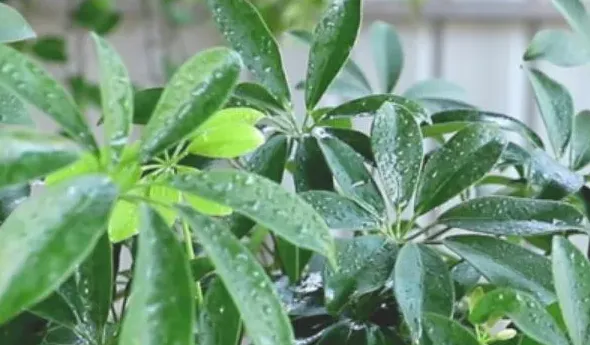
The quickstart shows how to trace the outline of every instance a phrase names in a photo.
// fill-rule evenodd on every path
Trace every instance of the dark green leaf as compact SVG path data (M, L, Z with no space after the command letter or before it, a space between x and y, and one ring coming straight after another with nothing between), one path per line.
M498 128L492 125L474 124L460 131L441 148L433 153L424 166L421 183L417 194L415 210L419 215L427 212L449 200L484 177L496 164L506 146L506 142Z
M406 109L411 114L421 121L429 121L429 116L421 105L412 100L398 96L389 94L383 94L381 95L372 95L356 99L343 104L330 110L322 119L346 118L355 117L365 117L375 115L385 102L391 103L397 107L401 107Z
M403 93L403 96L415 100L432 99L453 100L462 102L466 102L467 96L466 91L461 87L454 83L440 79L431 79L419 82L413 85Z
M114 12L111 6L105 6L103 0L82 0L74 11L72 17L76 24L95 32L100 35L105 35L109 33L114 29L121 19L121 14Z
M572 140L573 160L571 163L571 167L576 170L581 169L590 163L590 139L587 135L590 131L590 110L586 110L581 112L575 117L574 132Z
M242 57L245 64L259 82L266 87L275 98L282 103L283 108L290 106L290 92L282 64L280 52L278 45L262 18L254 6L246 0L208 0L208 4L219 29L230 44Z
M25 40L31 38L33 38L37 35L35 33L20 13L10 6L0 2L0 43L6 43Z
M396 300L415 341L422 337L423 326L422 322L425 312L431 312L450 317L453 311L454 295L454 286L446 264L436 252L424 245L408 243L400 250L393 274L394 290Z
M570 31L561 29L547 29L537 32L528 47L523 58L526 61L545 60L558 66L567 67L571 67L583 65L590 62L590 51L581 37Z
M400 107L396 109L391 103L384 103L375 116L371 132L371 140L377 166L384 187L385 193L393 206L400 210L406 206L412 198L417 187L424 151L420 129L411 113Z
M367 135L362 132L350 129L337 128L333 127L323 127L326 132L331 135L339 139L354 149L358 153L362 155L368 162L374 163L375 159L372 150L371 143L371 139ZM343 120L347 120L345 119L337 119L334 121Z
M381 85L381 90L385 93L391 93L397 83L403 67L404 61L403 49L401 43L400 38L394 28L390 25L381 21L377 21L371 25L371 39L373 55L377 72L380 77Z
M143 204L140 210L140 233L130 301L124 318L120 335L119 343L127 345L152 345L169 343L181 345L188 345L193 344L194 307L193 284L188 261L181 245L162 217L154 210Z
M351 231L374 230L380 228L380 221L375 217L352 200L330 191L307 191L299 195L314 208L323 218L326 222L329 228L335 230Z
M314 129L314 134L318 140L320 148L333 175L335 180L345 196L355 201L378 217L382 216L385 210L385 204L378 188L370 173L365 166L363 157L352 149L352 148L338 139L331 136L324 130L319 127Z
M23 102L19 98L5 90L4 88L0 87L0 125L4 124L9 125L16 125L31 126L34 124Z
M555 300L555 296L551 276L551 265L548 259L518 245L514 244L491 237L471 235L449 237L443 243L450 249L469 262L492 283L498 286L505 286L534 293L543 303L548 304Z
M286 241L279 237L275 237L275 241L276 247L283 269L292 283L296 283L301 277L302 273L312 256L312 252L298 247Z
M530 157L529 165L530 173L530 181L544 188L540 196L542 198L560 199L570 194L577 192L584 185L584 180L582 176L575 173L562 165L543 150L539 149L528 150Z
M196 55L180 67L164 90L150 120L143 131L140 150L140 155L143 161L168 148L189 135L224 103L228 97L239 76L241 65L239 56L235 52L225 48L212 48Z
M312 47L309 54L305 95L307 110L313 110L348 58L357 36L359 30L361 18L361 0L344 0L333 2L327 9L314 31Z
M145 125L149 122L156 106L159 101L164 89L159 87L145 89L138 91L134 94L133 117L133 124Z
M8 187L0 188L0 226L8 216L23 202L28 198L31 192L30 184L19 184Z
M584 345L590 343L590 264L586 258L573 244L563 237L555 237L553 240L553 274L555 287L565 323L569 332L573 345Z
M3 44L0 48L0 85L36 107L50 116L72 137L94 151L98 150L90 129L80 111L69 94L44 70L21 53Z
M389 329L385 327L381 327L370 324L357 324L348 320L346 321L342 321L326 329L320 334L320 338L316 345L383 345L402 344L400 339ZM305 339L301 340L302 344L308 344Z
M301 192L311 190L333 190L333 180L331 172L320 149L316 138L310 136L306 136L299 141L295 156L295 170L293 174L296 191Z
M232 97L228 103L232 102L236 105L243 106L250 106L262 110L266 112L270 110L273 113L282 112L283 105L273 98L269 91L259 84L244 82L236 86L233 92Z
M241 322L240 315L232 300L231 296L221 281L217 279L212 282L207 291L203 307L198 320L197 331L199 345L239 345L241 338Z
M452 129L449 131L437 131L437 134L444 134L458 130L471 123L476 123L480 122L487 123L494 123L498 125L503 129L513 131L519 133L540 148L544 147L543 142L537 134L525 124L518 120L509 116L497 113L488 112L471 109L464 109L460 110L454 110L444 111L433 114L431 118L433 123L430 127L429 132L436 128L444 126Z
M481 275L468 261L463 261L453 267L451 271L451 275L453 279L456 283L455 287L456 293L456 299L461 297L475 287L481 279Z
M211 218L201 215L187 207L179 206L178 210L188 223L216 268L216 272L233 300L242 318L249 338L255 345L286 344L295 343L289 320L272 285L266 273L246 247L235 238L223 224Z
M45 298L63 282L90 253L106 229L109 214L117 194L117 188L106 177L87 175L49 188L40 195L26 201L6 219L0 228L0 243L4 243L0 254L0 287L0 324Z
M68 328L74 329L78 321L73 309L66 301L62 295L58 293L53 293L47 298L30 308L28 311L44 319Z
M531 338L545 345L568 345L569 343L566 337L562 332L556 322L541 303L533 296L527 293L506 288L499 288L485 295L476 305L469 317L470 321L475 324L479 324L484 323L491 318L501 317L505 315L509 317L522 332Z
M0 167L0 188L8 185L27 182L33 179L38 178L68 165L75 161L80 156L81 152L80 148L74 143L62 137L54 135L43 134L29 129L21 128L4 128L0 133Z
M478 232L508 236L533 236L573 230L584 231L583 216L575 207L563 202L519 198L500 196L488 196L469 200L447 211L439 217L439 222L454 228L460 228Z
M318 252L331 260L333 259L333 242L328 228L319 214L299 197L285 190L281 186L270 180L255 174L236 170L216 170L191 174L182 174L174 177L169 181L171 186L185 192L190 193L229 207L250 218L294 244L303 248Z
M131 131L133 111L133 90L127 70L121 58L110 44L106 40L95 34L92 34L96 49L100 70L101 79L100 83L102 112L105 128L105 140L108 144L106 154L112 165L117 165L121 158L122 153L128 141L128 137Z
M0 326L0 343L8 345L39 345L43 338L46 330L47 322L44 320L30 313L22 313L11 321Z
M470 331L457 322L450 319L444 316L432 313L426 313L423 320L426 335L431 340L433 344L442 345L479 345L480 343Z
M68 58L67 53L66 43L64 37L58 36L44 36L39 38L38 38L32 46L32 51L35 55L43 60L54 62L66 62Z
M569 92L564 86L553 80L541 71L534 69L530 69L528 75L535 94L537 104L542 116L552 146L557 156L561 157L564 153L571 139L574 115L574 109L572 97Z

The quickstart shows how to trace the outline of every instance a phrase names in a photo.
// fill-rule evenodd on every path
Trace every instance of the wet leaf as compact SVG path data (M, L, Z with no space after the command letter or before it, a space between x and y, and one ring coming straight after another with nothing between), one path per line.
M308 110L313 110L348 58L359 31L361 16L361 0L345 0L332 2L325 12L315 28L313 35L313 41L308 60L307 76L305 94L306 106Z
M365 133L358 131L350 129L339 128L327 126L328 127L322 127L327 133L339 139L355 150L355 151L363 156L367 162L374 164L375 160L372 149L371 140Z
M457 322L452 320L447 317L432 313L427 313L425 316L423 321L427 336L434 344L441 345L478 345L480 344L473 333Z
M540 198L559 199L576 192L583 186L584 180L582 176L570 170L551 157L546 151L539 149L534 149L528 151L525 155L529 155L528 163L529 167L530 181L535 184L541 186L543 190L539 196Z
M199 316L197 328L198 340L198 344L203 345L240 345L242 326L239 312L233 302L231 296L223 284L221 280L217 279L210 284L205 297L203 308Z
M534 236L572 230L584 231L583 216L576 208L567 203L555 201L530 199L500 196L488 196L469 200L452 208L439 217L439 222L454 228L460 228L478 232L509 236Z
M0 132L0 146L2 149L0 152L0 187L21 183L28 182L33 179L42 177L75 161L80 156L81 152L80 148L73 142L62 137L54 135L43 134L30 129L16 128L3 128Z
M456 265L451 269L451 275L455 283L456 297L459 298L472 289L477 285L481 278L481 274L470 263L466 261L462 261Z
M396 300L415 341L422 338L425 327L422 322L426 312L430 312L449 317L453 314L454 286L447 265L437 253L426 246L419 244L408 243L400 250L393 274L394 291Z
M425 213L449 200L484 177L495 165L500 158L507 144L498 128L492 125L474 124L457 133L441 148L433 153L424 165L422 179L417 193L415 210L419 214Z
M0 125L6 124L7 125L12 125L33 126L34 124L26 108L24 103L16 96L10 93L4 88L0 87Z
M241 315L249 339L256 345L285 344L294 344L294 338L290 323L270 280L263 269L245 246L239 242L221 222L199 214L187 207L179 206L178 210L189 224L192 230L215 266L217 275L219 276Z
M140 225L141 229L139 237L137 258L129 304L123 322L119 340L119 344L132 345L159 345L167 343L182 345L189 345L193 344L194 309L193 282L187 258L181 245L171 230L157 212L144 204L140 209Z
M47 323L46 321L30 313L26 312L19 315L11 321L0 326L0 343L4 344L33 345L39 345L44 339Z
M237 85L234 90L231 98L228 103L233 103L233 106L248 106L262 110L266 110L272 113L278 113L283 112L283 105L272 96L267 89L260 85L254 83L244 82Z
M300 248L286 241L279 237L275 237L276 253L279 257L282 268L289 278L290 282L295 283L300 280L301 276L313 254L313 252Z
M573 161L570 166L575 170L581 169L590 163L590 139L586 135L590 130L590 110L586 110L579 113L575 118L574 129L574 133L572 139Z
M217 158L235 158L250 153L264 143L265 139L264 135L254 126L244 123L236 123L235 121L222 125L218 125L214 127L207 126L208 128L204 130L199 130L199 132L191 142L189 148L189 152L206 157Z
M28 198L31 192L31 188L29 184L19 184L11 186L0 188L0 226L8 216L23 202Z
M231 107L229 108L225 108L216 112L199 127L197 132L201 133L215 127L232 125L233 124L244 124L252 126L265 117L265 115L259 111L248 107Z
M491 237L473 235L452 236L444 240L444 244L450 249L466 260L485 276L492 284L514 288L532 293L544 303L548 304L555 300L555 296L551 276L551 265L548 259L521 246Z
M237 80L240 72L240 58L236 53L226 48L212 48L196 55L178 69L163 92L151 118L144 130L141 139L140 155L143 161L168 148L192 133L199 125L203 123L225 102Z
M563 334L555 320L545 309L545 307L533 296L527 293L507 288L500 288L486 294L477 304L469 316L470 321L475 324L480 324L505 315L509 317L520 330L529 337L545 345L568 345L569 343L565 335Z
M140 90L135 92L133 102L133 123L140 125L146 125L151 118L155 108L159 101L164 89L160 87L156 87L154 88L149 88Z
M113 166L118 164L121 158L122 153L128 141L128 137L131 131L133 111L133 90L127 70L121 58L115 50L106 40L95 34L92 34L96 49L101 75L100 85L102 109L102 115L104 119L105 133L105 140L108 145L106 151L107 156L110 157L110 162Z
M71 329L74 329L78 321L72 308L61 295L57 293L53 293L47 298L38 303L29 309L30 312L46 320Z
M371 140L377 166L381 178L384 186L385 193L392 205L398 209L402 209L409 203L413 196L417 186L424 152L420 129L413 116L403 108L395 108L391 103L385 103L376 114L371 133Z
M312 190L334 190L332 174L321 151L316 138L307 135L299 140L295 155L295 170L293 174L296 192L302 192Z
M390 93L396 85L402 70L404 62L403 50L400 38L394 28L385 22L377 21L372 24L370 29L371 33L371 45L377 73L380 77L381 89L384 93Z
M0 240L4 245L0 255L0 264L3 268L0 272L0 323L5 322L27 308L42 300L60 285L90 253L106 229L106 223L117 192L116 188L107 178L96 175L88 175L49 188L41 194L22 203L18 209L9 216L0 228Z
M573 244L563 237L553 237L553 273L554 283L563 317L571 338L573 345L582 345L590 343L590 264L586 258Z
M328 111L322 119L348 118L355 117L365 117L375 115L385 102L391 103L397 107L401 107L406 109L411 114L421 121L429 122L429 115L421 105L412 100L398 96L389 94L383 94L381 95L374 95L362 97L345 103Z
M583 65L590 62L590 50L581 37L571 31L560 29L547 29L537 32L528 47L523 58L526 61L545 60L555 65L563 67L571 67Z
M6 4L0 3L0 43L6 43L25 40L27 39L34 38L36 35L32 28L18 11Z

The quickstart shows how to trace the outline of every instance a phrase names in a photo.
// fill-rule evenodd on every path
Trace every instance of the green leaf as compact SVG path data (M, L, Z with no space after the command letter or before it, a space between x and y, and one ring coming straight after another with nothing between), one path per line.
M368 231L380 228L380 221L369 212L364 209L352 200L333 192L327 191L312 190L298 194L314 208L322 217L330 229L345 231Z
M117 195L117 189L107 178L95 175L75 179L49 188L41 194L24 202L6 220L0 228L0 242L5 245L0 253L0 296L0 323L5 322L20 312L45 298L63 282L90 253L103 234L113 202Z
M179 206L178 210L188 222L203 248L215 266L216 272L224 285L239 311L249 338L255 345L284 344L294 344L294 338L290 323L270 280L262 267L258 264L256 259L244 245L231 234L229 230L218 221L199 214L187 207Z
M380 77L381 85L381 90L385 93L390 93L396 85L402 70L404 63L404 59L403 50L400 38L394 28L385 22L378 21L371 24L371 44L377 73Z
M324 290L326 308L335 314L353 299L385 287L391 283L390 276L394 266L398 250L397 245L381 236L371 235L367 236L355 237L351 239L338 239L337 244L337 270L333 270L327 267L324 276L325 283Z
M199 316L197 329L198 339L198 344L203 345L239 345L241 340L242 323L240 318L240 314L232 300L231 296L220 279L215 279L210 285L207 291L201 313Z
M441 79L429 79L416 83L406 90L403 94L404 97L416 100L431 99L437 99L452 100L466 102L468 97L466 91L461 87L454 83Z
M259 82L281 103L283 108L290 108L290 91L283 67L279 47L277 43L255 7L248 0L208 0L207 2L219 29L229 43L241 56L245 64Z
M426 313L423 320L424 326L427 336L434 344L455 345L479 345L480 343L473 334L459 323L444 316L432 313Z
M426 131L430 132L437 128L436 134L444 134L457 131L472 123L495 123L503 129L515 132L521 134L524 138L529 139L532 143L541 148L544 147L542 140L532 129L522 122L509 116L497 113L476 110L474 109L458 109L439 112L432 115L432 125L428 127L422 128ZM438 127L444 127L450 129L441 131ZM425 136L430 136L429 133L425 132Z
M100 70L101 79L100 83L102 110L102 115L104 119L105 131L105 140L108 144L106 154L113 166L118 164L121 158L122 153L127 143L131 131L133 111L133 90L127 70L121 58L110 44L104 39L93 33L92 36L96 48Z
M149 88L137 91L134 95L133 106L133 123L140 125L145 125L149 122L156 107L159 101L164 89L160 87L156 87L154 88Z
M375 115L385 102L391 103L398 107L404 108L418 119L422 121L429 121L429 116L428 114L421 105L412 100L398 96L389 94L385 94L381 95L373 95L360 98L350 101L332 109L322 118L323 120L328 119L357 117L366 117Z
M424 245L408 243L400 250L393 274L394 290L396 300L415 341L422 338L424 326L422 322L425 312L431 312L449 317L453 314L454 286L447 265L436 252Z
M175 235L157 212L145 205L140 208L141 229L139 237L137 259L133 279L130 302L125 314L119 339L119 344L132 345L152 345L168 343L183 345L193 344L193 329L195 317L193 286L192 278L187 258Z
M72 17L76 24L95 32L100 35L105 35L113 30L117 25L121 19L121 15L113 10L112 6L106 5L106 1L100 0L82 0L73 12Z
M586 110L577 114L575 118L574 129L572 140L573 161L570 166L577 171L581 169L590 163L590 139L585 135L590 132L590 110Z
M272 96L267 89L260 85L254 83L244 82L237 85L234 90L231 98L227 104L234 103L230 106L246 106L256 108L262 110L270 111L273 113L279 113L283 112L283 105Z
M554 283L564 320L570 335L573 345L584 345L590 343L590 264L586 258L573 244L563 237L553 237L553 258L552 262Z
M64 63L68 61L66 42L64 37L58 36L52 36L47 36L39 37L34 43L31 48L32 49L32 53L43 60L54 62L59 62Z
M75 328L78 321L73 309L59 293L53 293L47 298L30 308L28 311L44 319L56 324L73 329Z
M0 85L47 114L57 122L74 139L93 151L99 150L85 119L69 94L44 70L38 65L19 52L5 45L0 45Z
M192 133L199 125L203 123L225 102L237 80L240 72L240 58L236 53L226 48L212 48L196 55L180 67L164 90L151 118L145 128L141 139L140 156L145 160L168 148Z
M253 151L265 142L265 136L255 127L244 123L234 122L236 121L222 125L215 126L199 132L192 141L189 147L189 152L206 157L217 158L232 158L244 155Z
M243 107L233 107L220 110L216 112L204 123L199 127L197 132L200 133L219 126L225 126L235 124L244 124L252 126L265 117L265 115L259 111L251 108Z
M531 155L528 162L529 166L530 181L542 187L543 191L539 197L544 198L560 199L566 196L576 192L584 185L584 180L582 176L575 173L559 163L543 150L537 148L526 152Z
M471 291L479 282L481 278L481 274L467 261L462 261L453 267L451 271L451 275L455 283L456 297L460 297L464 296L467 292Z
M565 335L563 334L555 320L545 309L545 307L533 296L527 293L513 290L508 288L499 288L485 295L477 304L469 316L470 321L475 324L481 324L493 319L507 315L522 332L531 338L545 345L568 345L569 343Z
M305 136L299 140L295 155L295 170L293 173L295 188L297 192L302 192L312 190L334 190L332 174L321 151L316 138L309 136Z
M331 127L328 123L326 127L322 127L327 133L339 139L355 150L356 152L360 154L369 162L374 164L375 160L372 149L371 140L367 134L356 130L340 128ZM345 119L337 119L334 121L347 120Z
M579 35L586 45L586 47L590 47L590 18L583 3L579 0L552 0L553 4L562 15L566 21L572 28L575 33Z
M233 170L216 170L191 174L181 174L170 179L169 183L171 187L190 193L227 206L257 222L293 244L320 253L332 261L334 253L333 242L328 228L319 214L299 197L285 190L281 186L270 180L252 173Z
M0 43L6 43L24 40L36 37L35 33L23 17L13 8L3 3L0 3Z
M500 196L487 196L469 200L450 209L440 216L438 222L454 228L460 228L478 232L508 236L534 236L574 230L584 231L583 216L576 208L567 203L555 201L530 199Z
M309 56L305 94L306 106L308 110L313 110L348 58L359 31L361 18L361 0L345 0L332 2L315 28L313 36L313 41Z
M0 326L0 343L4 344L33 345L39 345L43 339L47 324L46 321L30 313L22 313L11 321Z
M555 300L555 296L551 276L551 265L548 259L525 248L493 237L469 235L451 237L444 240L444 244L450 249L469 262L489 280L493 285L510 287L532 293L544 303L548 304Z
M295 283L299 281L302 273L312 256L312 252L298 247L286 241L279 237L275 237L275 242L277 253L279 257L282 268L289 278L289 282Z
M546 74L536 69L530 69L528 75L535 94L536 101L546 127L552 147L557 156L561 157L564 153L571 139L574 115L574 109L572 97L569 92L564 86L548 77Z
M45 185L55 185L59 183L70 179L74 177L83 175L89 173L98 173L100 170L100 164L96 156L92 154L88 153L81 156L78 160L71 164L48 175L45 179Z
M500 158L507 144L498 128L492 125L473 124L460 131L454 136L441 148L433 153L424 166L421 183L418 189L415 207L417 214L423 214L451 199L481 179L493 168Z
M24 201L28 198L31 192L31 188L29 184L19 184L8 187L0 188L0 226L4 222L7 217Z
M34 124L23 102L19 98L5 90L4 88L0 87L0 125L6 124L7 125L12 125L33 126Z
M320 338L316 345L379 345L402 344L400 339L390 328L377 326L372 324L358 324L350 320L345 320L337 323L324 330L319 334ZM313 339L314 335L311 337L303 340Z
M385 103L376 114L371 131L371 140L377 166L387 196L391 202L398 210L404 208L412 198L417 187L424 151L420 129L414 117L402 107L396 109L391 103Z
M571 67L583 65L590 62L590 50L581 37L570 31L561 29L547 29L537 32L528 47L523 58L526 61L545 60L555 65L563 67Z
M21 128L3 128L0 132L0 146L2 149L0 152L0 187L15 184L27 182L33 179L44 176L73 162L80 156L80 148L74 143L62 137L54 135L43 134L29 129Z

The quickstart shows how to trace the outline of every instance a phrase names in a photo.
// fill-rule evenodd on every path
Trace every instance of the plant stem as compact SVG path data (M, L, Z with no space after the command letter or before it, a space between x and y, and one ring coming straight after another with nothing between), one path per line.
M195 259L194 248L193 246L191 233L188 225L185 220L182 222L184 241L185 239L185 247L189 260L191 260Z
M434 223L433 223L422 229L414 233L405 239L406 242L408 242L415 239L431 230L431 229L438 224Z

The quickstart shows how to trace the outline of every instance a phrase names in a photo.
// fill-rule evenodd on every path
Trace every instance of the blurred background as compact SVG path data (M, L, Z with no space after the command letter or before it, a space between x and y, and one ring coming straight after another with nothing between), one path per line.
M544 131L522 68L522 55L535 32L543 28L566 27L548 0L365 0L363 30L352 55L373 83L377 85L368 28L376 19L394 25L401 38L405 55L403 72L395 92L401 93L417 81L439 77L463 87L465 100L483 109L504 113L524 120L540 132ZM178 65L188 57L203 49L225 43L213 25L203 0L14 0L5 2L20 10L40 37L36 40L19 44L18 48L29 53L44 63L52 73L70 87L78 102L87 106L90 112L99 95L95 85L98 73L93 47L87 34L88 30L94 30L108 37L125 60L134 82L139 88L162 85ZM305 76L308 47L285 31L295 28L311 30L327 0L253 0L281 43L290 83L294 86ZM542 64L541 68L552 77L565 84L573 94L577 111L590 107L590 98L585 95L590 69L586 67L567 69ZM325 104L339 101L333 96L324 99ZM301 104L302 92L296 92L296 98Z

